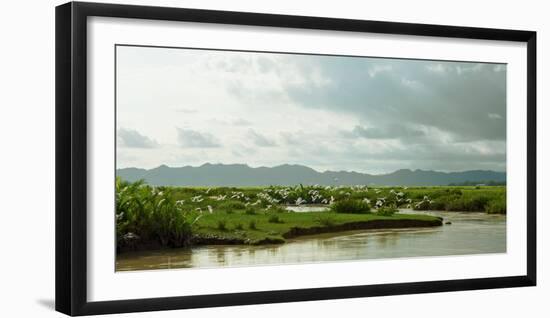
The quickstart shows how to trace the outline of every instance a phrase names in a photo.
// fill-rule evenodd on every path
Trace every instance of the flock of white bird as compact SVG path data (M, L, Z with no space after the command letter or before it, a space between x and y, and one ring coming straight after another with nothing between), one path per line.
M292 194L298 192L298 187L284 187L280 188L266 188L256 195L256 201L254 201L242 191L231 191L230 195L228 194L212 196L207 196L213 188L208 188L204 193L191 197L190 201L194 203L199 203L203 201L207 198L217 201L223 201L229 199L242 201L246 207L251 206L258 206L265 202L265 210L268 210L282 202L288 203L287 198ZM332 205L335 201L334 196L326 197L320 192L321 188L327 191L338 191L338 195L351 197L352 192L369 192L369 188L365 185L355 185L350 187L338 186L329 186L321 187L315 184L307 193L308 197L298 197L293 203L297 206L305 204L315 204ZM405 198L405 192L390 189L388 193L389 197L377 197L374 206L378 209L386 205L390 202L396 206L400 206L406 202L406 208L412 208L413 202L411 198ZM434 202L427 195L422 200L414 204L417 209L426 203L430 204ZM215 211L211 205L207 205L205 208L198 207L195 210L201 213L205 210L212 214ZM370 198L362 198L363 203L371 204ZM175 205L182 206L185 200L178 200ZM374 189L375 194L379 194L383 192L381 189ZM402 187L403 190L407 190L407 187ZM162 195L162 192L157 193Z

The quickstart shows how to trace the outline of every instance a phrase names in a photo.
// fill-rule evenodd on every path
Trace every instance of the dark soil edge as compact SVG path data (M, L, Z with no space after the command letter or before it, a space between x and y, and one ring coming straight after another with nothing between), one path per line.
M420 227L424 227L443 226L442 218L439 218L435 220L406 220L408 219L400 220L376 220L353 222L329 226L305 228L294 227L282 235L286 239L295 238L299 236L327 233L356 230L377 229L413 228Z

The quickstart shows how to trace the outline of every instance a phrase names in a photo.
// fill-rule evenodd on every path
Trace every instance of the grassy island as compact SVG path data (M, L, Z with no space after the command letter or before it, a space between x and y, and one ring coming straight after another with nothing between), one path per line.
M217 213L206 215L194 226L192 242L196 244L265 244L284 243L286 239L307 235L350 230L392 228L421 227L442 225L441 219L436 217L424 215L411 215L399 214L392 216L380 216L373 213L363 214L349 214L330 212L310 212L306 213L286 212L264 213L253 215L240 212L231 214Z

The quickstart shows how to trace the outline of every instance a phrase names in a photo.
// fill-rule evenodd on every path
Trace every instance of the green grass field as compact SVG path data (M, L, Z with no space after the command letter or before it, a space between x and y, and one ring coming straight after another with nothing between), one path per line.
M335 231L339 229L351 229L368 228L363 226L367 222L384 220L394 222L397 227L406 227L405 225L401 226L398 221L427 221L424 226L437 225L437 218L425 215L410 215L400 214L392 216L382 216L371 213L363 214L348 214L332 212L310 212L306 213L284 212L265 212L252 215L240 211L229 214L221 213L205 214L194 227L193 234L200 241L222 243L226 241L242 242L246 244L277 243L284 243L286 238L296 236L291 233L305 233L314 234Z
M152 187L141 182L131 183L116 179L116 214L117 246L119 250L131 249L148 244L152 247L177 247L195 244L217 244L221 243L244 244L283 243L291 234L342 230L357 227L366 228L371 225L393 227L419 226L439 219L430 216L394 214L400 207L418 210L472 211L492 213L506 213L506 188L502 186L479 187L471 186L441 187L379 187L353 186L349 187L301 186L286 187L280 186L239 188L225 187L206 188L202 187ZM329 207L331 211L300 213L286 211L286 205L312 205Z

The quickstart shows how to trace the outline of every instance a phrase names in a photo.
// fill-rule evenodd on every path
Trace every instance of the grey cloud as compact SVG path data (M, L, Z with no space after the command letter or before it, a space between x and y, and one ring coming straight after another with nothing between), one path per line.
M304 134L303 132L292 132L284 131L286 132L281 132L280 135L282 139L287 145L291 145L293 146L302 144L305 139Z
M384 127L371 127L355 126L351 131L350 135L364 138L369 139L404 139L416 137L421 137L425 136L425 132L419 129L412 128L407 126L394 124Z
M375 146L370 147L364 144L348 143L347 147L338 151L327 148L324 144L305 143L297 147L290 148L289 153L293 159L299 162L324 166L335 166L346 167L346 170L369 171L381 171L391 172L402 168L431 170L454 171L460 171L482 169L500 171L506 171L506 142L496 141L481 142L481 146L477 143L468 142L464 143L452 143L448 144L433 142L418 143L414 142L406 142L398 143L394 146L386 146L382 152Z
M468 147L468 144L452 145L445 145L423 144L399 149L395 149L381 153L375 153L369 154L369 158L376 159L397 159L404 161L412 161L416 162L423 161L440 161L443 163L451 161L455 161L467 166L472 166L473 163L482 162L492 163L505 161L506 157L504 152L495 149L489 152L473 151Z
M271 147L276 146L276 142L262 135L251 129L248 131L248 135L252 140L254 144L260 147Z
M158 143L154 140L148 137L141 134L137 131L131 129L119 128L117 132L117 141L121 147L134 148L153 148L158 147Z
M403 167L409 167L413 169L417 169L455 171L460 171L478 169L485 169L499 171L506 171L506 155L503 149L494 149L488 152L474 151L468 147L468 144L456 145L443 145L425 144L423 145L415 145L400 149L395 149L381 153L375 153L368 156L369 160L392 161L398 163Z
M177 128L177 139L178 143L181 147L188 148L207 148L220 147L221 145L219 141L212 134L204 132L200 132L188 129Z
M506 135L505 115L506 95L506 72L502 72L503 66L490 64L451 62L441 62L339 57L309 57L316 60L317 71L331 81L321 87L315 82L297 85L289 84L286 89L291 99L304 107L348 112L364 120L384 126L399 123L434 127L455 135L457 140L504 140ZM486 114L501 114L503 121L492 120ZM300 65L298 60L295 65Z

